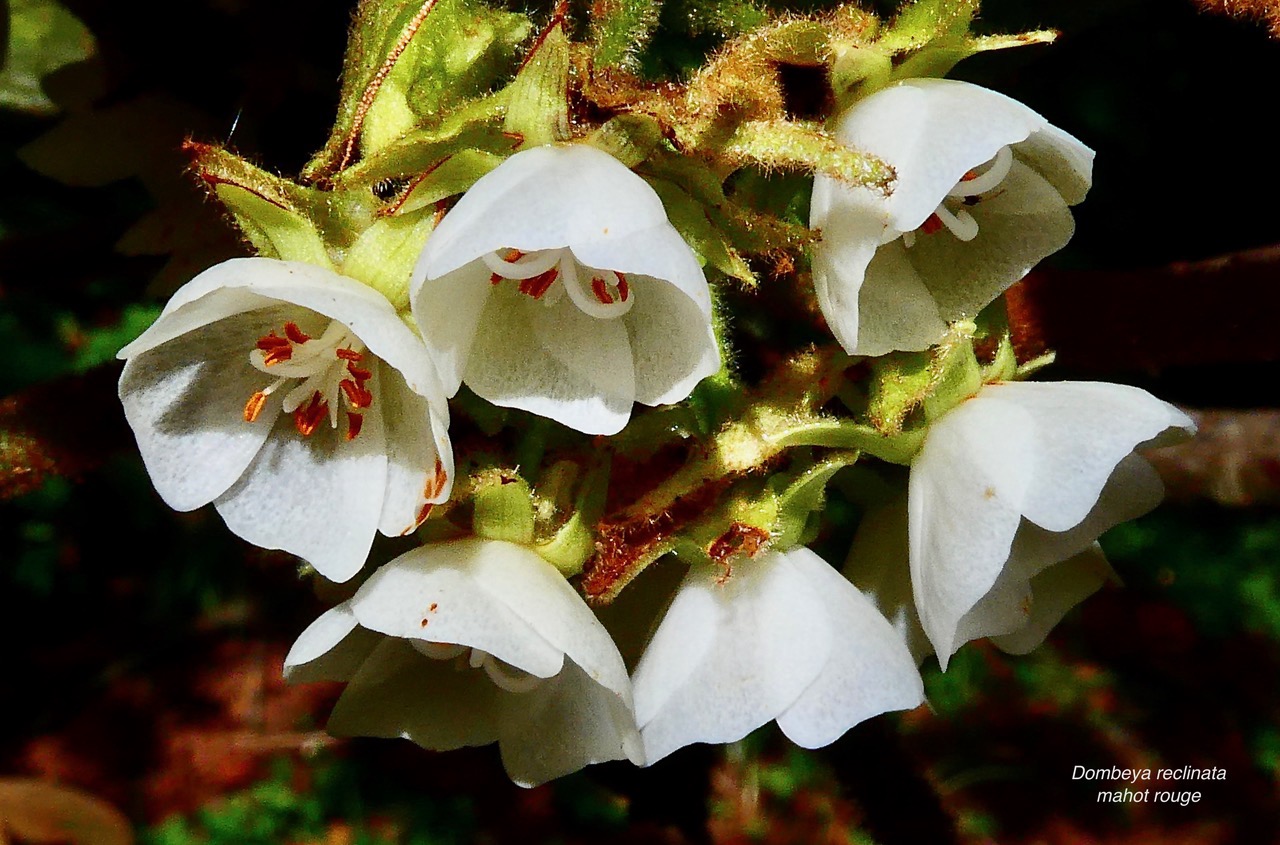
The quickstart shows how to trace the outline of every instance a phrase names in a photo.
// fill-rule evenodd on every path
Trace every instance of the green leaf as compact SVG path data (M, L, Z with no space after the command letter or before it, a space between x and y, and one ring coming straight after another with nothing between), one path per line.
M509 104L504 122L504 131L520 139L520 147L534 147L554 143L569 138L568 111L568 80L570 61L569 42L564 32L563 19L555 19L531 49L509 90Z
M8 0L8 26L4 66L0 74L0 106L41 114L57 112L57 105L46 95L41 83L43 78L58 68L81 61L93 55L96 50L94 38L81 21L60 4L51 0Z

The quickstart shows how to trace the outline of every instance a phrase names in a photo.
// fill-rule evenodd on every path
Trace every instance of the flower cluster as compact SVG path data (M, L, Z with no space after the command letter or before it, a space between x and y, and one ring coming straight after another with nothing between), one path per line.
M1001 294L1073 234L1071 210L1089 189L1093 151L1025 106L978 86L935 78L872 85L831 123L847 152L892 169L892 184L856 184L815 167L808 225L736 212L723 182L658 134L642 154L603 130L500 154L470 147L406 175L404 193L362 231L331 233L302 214L257 257L225 261L179 289L152 326L124 349L119 395L156 490L176 510L213 505L231 530L253 544L296 554L319 576L352 588L303 632L285 661L289 679L345 682L328 727L338 735L406 738L436 751L496 742L512 780L530 786L607 759L650 765L691 742L730 743L771 721L801 747L828 745L861 720L924 702L919 662L934 654L943 666L963 643L986 636L1014 653L1033 648L1071 607L1112 576L1095 540L1105 529L1155 506L1161 485L1136 449L1193 426L1183 413L1135 388L1112 384L1032 382L991 311ZM779 292L819 311L826 344L773 354L774 368L759 379L742 375L735 358L754 355L735 328L778 319L729 282L753 274L728 232L801 231L813 271ZM820 556L827 482L856 461L880 474L842 571ZM369 565L377 533L420 542L377 568ZM653 601L602 609L636 577L659 593ZM512 90L568 84L528 76L555 63L527 61ZM294 187L248 232L266 231L290 214ZM666 588L642 571L657 560L676 576Z

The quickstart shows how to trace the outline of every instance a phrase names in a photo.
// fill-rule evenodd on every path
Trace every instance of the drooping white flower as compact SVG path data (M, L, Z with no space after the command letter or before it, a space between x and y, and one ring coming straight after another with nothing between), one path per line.
M893 350L922 350L941 339L948 321L972 317L1043 259L1066 244L1075 229L1069 207L1082 201L1091 183L1093 151L1027 107L997 92L955 80L917 79L886 88L856 103L837 123L836 136L851 147L880 157L894 167L898 178L889 197L821 176L815 177L810 223L823 237L813 250L813 275L818 302L834 335L851 354L880 355Z
M922 680L901 637L865 596L809 549L801 547L784 553L771 551L735 566L728 578L710 567L691 568L633 672L637 719L649 764L690 743L730 743L775 718L784 733L801 747L814 748L829 744L857 723L884 712L915 707L923 701Z
M1171 432L1194 432L1193 421L1177 409L1137 388L1115 384L1076 382L1044 383L1018 382L988 385L933 424L910 469L907 500L868 514L860 528L845 569L856 585L867 591L907 638L919 659L934 651L943 665L965 641L990 636L1005 650L1022 653L1036 647L1067 611L1114 575L1094 540L1107 529L1153 509L1164 493L1159 477L1135 449Z
M327 726L336 735L407 738L428 749L441 750L498 742L507 773L520 785L533 786L595 762L626 758L641 762L641 749L632 714L631 688L623 662L606 630L558 571L529 548L502 541L471 538L417 548L382 567L347 601L322 615L296 641L284 663L290 681L335 680L348 682Z
M413 312L442 375L449 396L464 382L487 401L548 417L588 434L613 434L626 425L634 401L653 406L684 400L699 381L719 369L719 351L712 326L709 288L695 255L668 221L660 199L642 179L608 154L586 145L532 148L515 155L474 184L432 234L415 270L412 291Z
M446 399L425 347L382 296L356 281L315 265L264 258L230 259L202 273L174 294L155 324L118 354L126 360L118 392L152 481L165 502L177 510L191 510L212 502L233 532L261 547L287 550L306 559L325 577L342 582L361 569L377 530L393 536L412 532L432 505L448 498L453 474Z

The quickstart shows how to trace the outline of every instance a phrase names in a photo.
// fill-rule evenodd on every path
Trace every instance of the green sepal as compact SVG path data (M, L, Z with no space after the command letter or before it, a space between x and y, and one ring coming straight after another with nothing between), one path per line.
M569 135L568 114L568 79L570 64L570 44L564 32L564 19L558 18L551 23L531 49L508 91L508 106L504 121L504 132L520 139L519 146L525 148L551 144L567 139Z
M411 183L394 209L396 215L410 214L451 196L464 193L482 177L495 168L504 160L502 156L476 149L468 149L450 156Z
M506 95L502 93L475 102L453 113L438 125L409 132L334 178L335 185L371 187L386 180L413 179L432 170L450 157L468 150L478 150L499 155L508 155L514 146L511 138L503 134L501 119L506 107Z
M758 286L758 280L745 260L731 244L721 228L712 223L710 212L686 191L674 183L661 179L651 179L650 184L663 202L670 222L695 252L714 268L752 288Z
M409 286L411 274L428 237L435 227L435 210L429 209L409 214L381 217L364 230L346 253L340 272L368 285L383 295L399 311L409 308Z
M974 324L969 322L960 322L953 325L947 336L936 350L930 369L934 376L931 389L922 404L925 418L930 421L936 420L955 407L978 392L983 383L982 369L976 357L973 344Z
M257 168L223 148L189 142L185 147L193 156L193 172L230 212L237 226L259 255L284 260L305 262L332 269L333 265L319 228L304 209L302 200L308 199L309 190Z
M827 484L838 471L857 462L860 453L856 450L832 453L807 466L801 472L775 475L770 481L770 486L777 491L776 496L778 514L773 543L777 548L787 549L810 542L816 536L817 522L815 518L825 506Z
M583 142L591 145L609 154L631 169L649 158L663 141L661 124L651 116L638 114L622 114L612 117L584 138Z
M607 491L610 466L606 461L590 471L583 480L573 503L573 510L568 520L556 530L550 540L537 544L534 548L541 556L557 567L565 577L571 577L581 572L586 562L596 552L596 538L594 526L603 511Z
M357 156L369 156L417 127L435 123L439 116L486 92L510 67L519 44L527 37L531 24L523 15L496 10L471 0L361 0L352 30L346 57L337 119L327 144L302 171L304 180L323 179L343 169Z
M931 42L949 39L960 39L968 34L970 25L979 7L979 0L917 0L904 8L883 31L877 41L877 46L890 55L894 55L923 47Z
M526 481L516 473L500 470L489 470L479 473L474 480L473 500L474 504L473 530L476 535L489 539L506 541L529 546L534 540L534 507L531 491Z
M929 391L934 375L931 370L932 358L928 352L906 352L887 355L872 361L872 378L868 404L868 416L875 429L884 434L893 435L901 432L909 413L921 404Z

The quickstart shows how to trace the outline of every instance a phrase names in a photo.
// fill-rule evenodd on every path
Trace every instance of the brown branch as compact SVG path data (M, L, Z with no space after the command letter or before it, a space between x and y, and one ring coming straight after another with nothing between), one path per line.
M1164 479L1169 499L1182 501L1208 499L1223 505L1240 506L1263 504L1280 505L1280 410L1227 411L1223 410L1188 411L1195 420L1199 430L1196 438L1177 445L1150 450L1144 454Z
M1131 271L1091 271L1037 270L1007 292L1010 322L1020 359L1030 359L1051 348L1058 353L1057 363L1076 372L1157 372L1174 366L1256 363L1280 360L1280 331L1276 331L1275 316L1280 310L1280 249L1278 245L1195 262L1180 262L1166 267Z

